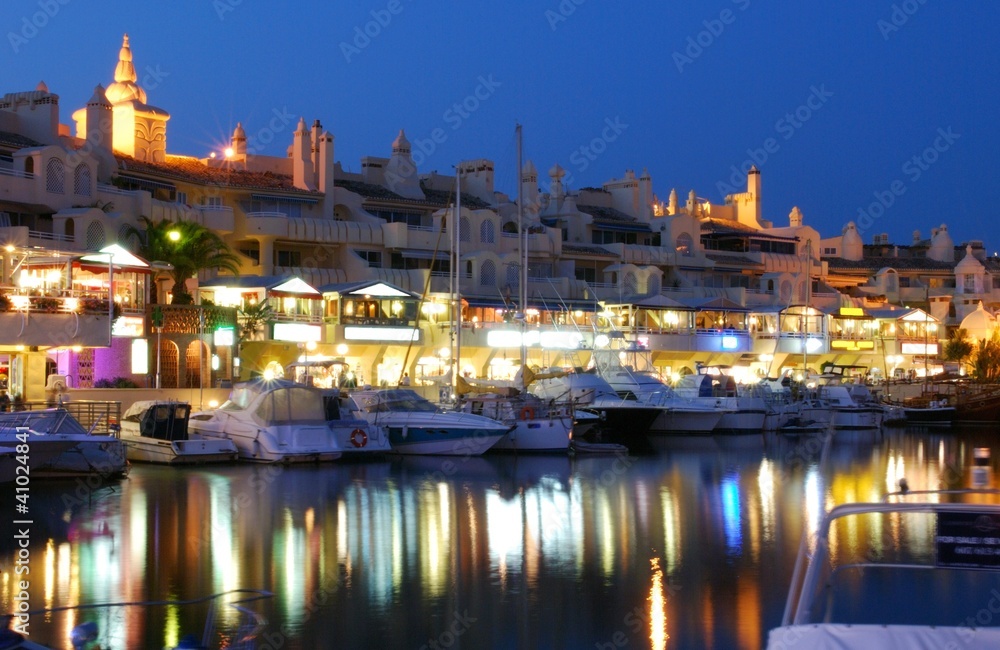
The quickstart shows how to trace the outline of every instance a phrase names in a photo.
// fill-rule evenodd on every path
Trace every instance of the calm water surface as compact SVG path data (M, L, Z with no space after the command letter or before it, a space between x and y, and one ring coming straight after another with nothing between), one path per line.
M820 438L681 439L654 457L489 457L465 459L392 459L376 462L288 468L244 465L189 469L135 466L128 480L91 490L80 482L32 483L31 603L34 610L86 603L189 599L240 588L269 589L274 598L249 605L269 619L260 648L760 648L769 629L780 622L794 559L804 528L815 526L825 508L847 501L877 500L904 475L913 489L969 485L973 448L996 444L993 430L936 433L892 431L836 437L821 464ZM85 619L98 622L103 648L160 648L193 631L200 637L208 612L207 605L153 606L33 615L30 626L33 640L68 648L68 630ZM0 545L0 612L15 609L13 501L5 487ZM237 609L221 607L212 634L216 646L232 647L240 620ZM995 472L1000 449L995 447L991 465Z

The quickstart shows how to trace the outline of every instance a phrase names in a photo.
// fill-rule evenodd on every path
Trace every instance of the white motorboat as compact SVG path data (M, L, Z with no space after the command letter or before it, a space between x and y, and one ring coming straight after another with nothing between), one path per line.
M319 389L285 380L257 379L235 385L228 400L216 409L192 413L188 424L189 434L192 439L227 439L235 443L241 459L260 462L308 462L337 460L344 451L330 425L323 393Z
M509 397L502 395L487 394L462 397L459 408L463 412L484 416L513 427L494 445L493 449L508 451L565 452L569 448L573 433L573 415L570 409L546 402L530 394L520 394Z
M6 468L12 461L16 465L28 464L31 478L46 477L99 476L103 478L116 478L126 475L128 467L125 450L121 440L114 435L102 435L89 433L66 409L57 408L33 411L0 412L0 446L14 449L16 453L2 462ZM22 453L23 445L27 445L27 453Z
M849 650L875 648L957 648L982 650L1000 647L1000 631L995 614L1000 611L1000 557L997 533L1000 528L1000 507L995 490L947 490L893 494L880 503L853 503L836 506L824 517L815 533L805 535L797 558L781 626L769 632L767 649L801 648Z
M489 418L469 413L443 411L411 389L390 389L353 391L348 400L349 408L355 415L363 418L370 424L387 432L388 438L394 452L404 454L478 456L495 445L513 427Z
M618 395L607 381L596 374L588 372L572 372L553 377L533 380L527 388L531 393L545 400L571 401L577 414L582 411L591 413L599 418L599 425L592 425L592 429L600 428L615 432L638 434L646 434L654 421L661 413L664 408L637 400L634 396L630 399ZM580 438L583 434L578 432L575 437Z
M365 419L351 411L349 398L336 388L330 388L323 391L327 423L345 457L356 458L391 452L392 448L385 430L373 426Z
M680 378L675 387L675 391L679 396L689 399L694 403L708 407L714 406L724 411L713 433L720 434L758 434L763 431L768 408L758 388L738 386L734 378L720 372L719 368L701 367L698 374L688 375Z
M605 350L595 350L593 356L596 371L621 398L632 399L661 409L649 428L651 434L675 433L680 434L710 434L717 428L721 420L732 409L724 408L720 402L711 403L699 402L680 396L656 374L649 348L632 343L624 347Z
M831 413L832 425L835 430L856 430L877 429L881 426L884 415L884 409L872 396L867 387L862 384L844 384L835 383L818 386L818 398Z
M188 424L191 406L183 402L146 400L136 402L127 408L120 423L120 437L125 446L128 459L132 461L167 464L192 464L236 461L238 455L238 449L232 440L221 438L205 438L191 439L188 434Z

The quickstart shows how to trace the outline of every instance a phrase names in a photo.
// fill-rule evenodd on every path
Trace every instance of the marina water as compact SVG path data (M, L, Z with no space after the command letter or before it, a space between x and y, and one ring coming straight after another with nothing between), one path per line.
M993 430L894 430L836 434L824 454L824 435L679 438L655 456L490 456L465 458L389 458L380 461L302 466L233 465L186 468L135 466L127 480L96 488L81 480L32 483L31 602L33 610L107 602L186 600L240 588L269 590L275 597L249 605L268 618L257 648L760 648L769 629L779 624L802 530L815 528L824 510L839 502L877 500L905 475L911 489L971 486L974 448L993 445ZM31 617L31 640L67 648L71 627L89 619L98 623L102 648L163 648L191 632L200 638L210 609L199 604L117 607L36 614ZM14 533L5 529L0 544L0 612L15 609ZM211 647L232 647L241 612L223 605L215 613ZM858 530L839 542L850 545L869 542L870 531ZM994 451L987 486L996 488ZM876 544L893 544L890 531L876 538ZM5 510L14 511L10 495L3 495Z

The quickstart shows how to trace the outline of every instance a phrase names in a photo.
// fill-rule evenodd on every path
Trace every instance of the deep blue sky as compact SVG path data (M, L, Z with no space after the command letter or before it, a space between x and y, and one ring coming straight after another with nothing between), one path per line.
M947 223L955 240L984 239L991 253L1000 248L1000 222L994 213L1000 70L1000 2L849 0L825 3L748 0L618 3L595 0L486 1L378 0L296 3L298 10L259 0L184 0L153 2L74 0L3 0L0 92L30 90L42 78L61 96L62 122L88 99L95 84L111 82L122 33L128 32L150 103L169 110L168 150L201 156L223 144L238 119L252 138L278 113L318 119L336 136L336 159L355 172L363 155L386 155L400 126L414 142L442 128L445 139L420 167L445 171L461 159L487 157L497 162L498 189L514 191L514 122L524 123L525 153L543 172L557 162L573 174L572 188L597 185L630 169L649 168L657 195L665 201L672 187L720 202L733 169L748 159L748 149L771 148L762 169L765 216L784 226L794 204L824 236L835 235L880 193L903 192L865 231L865 241L884 231L897 243L910 243L912 232ZM606 119L627 126L592 162L577 151L605 133ZM343 43L355 45L356 27L376 32L373 11L389 22L363 48L345 53ZM484 100L465 118L450 109L477 91L482 79L500 84L478 89ZM262 152L281 156L295 126L289 123ZM36 33L24 24L47 5L59 8ZM909 161L936 143L938 147L920 167ZM938 129L960 136L941 140Z

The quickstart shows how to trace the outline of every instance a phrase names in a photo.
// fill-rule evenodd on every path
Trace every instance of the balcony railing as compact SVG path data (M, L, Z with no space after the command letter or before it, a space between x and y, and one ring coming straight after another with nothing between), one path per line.
M0 167L0 175L7 176L13 176L11 177L30 179L34 178L34 174L29 172L22 171L9 168L4 168Z

